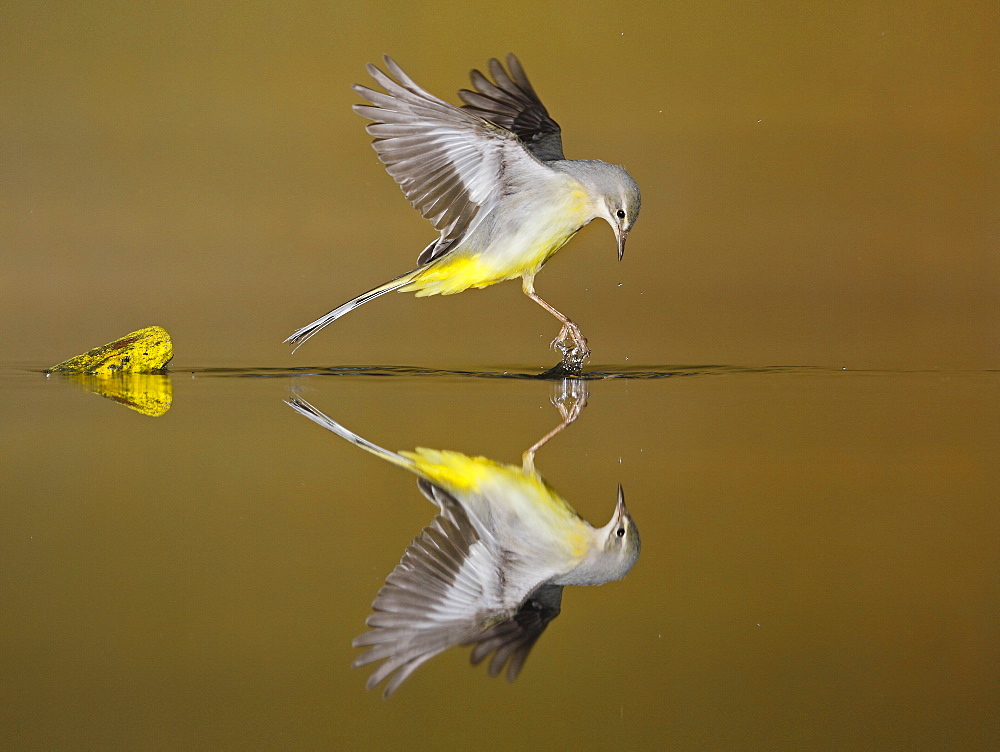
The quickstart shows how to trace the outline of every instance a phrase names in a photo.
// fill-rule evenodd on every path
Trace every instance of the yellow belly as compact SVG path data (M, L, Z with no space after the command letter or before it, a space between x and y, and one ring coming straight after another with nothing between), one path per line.
M400 288L400 292L414 291L417 297L439 294L447 295L461 292L470 288L482 288L520 275L521 271L499 268L484 261L482 254L454 256L453 258L443 257L439 262L430 264L426 269L418 273L412 283Z
M583 556L590 542L589 530L574 509L536 474L517 466L502 464L483 457L472 457L453 451L418 448L411 452L402 450L401 455L415 462L414 471L458 497L464 505L473 504L471 511L482 513L476 504L497 505L493 513L501 517L513 515L536 528L538 532L556 536L554 542L570 550L574 556ZM482 494L480 501L476 502L470 497ZM505 507L507 511L501 513L500 507Z
M568 194L564 203L549 208L534 217L531 225L517 229L507 236L493 239L489 247L480 252L461 248L448 253L415 273L412 281L399 290L414 292L418 296L455 294L470 288L483 288L499 282L537 273L550 257L566 244L593 215L589 211L586 195L582 190L574 190Z

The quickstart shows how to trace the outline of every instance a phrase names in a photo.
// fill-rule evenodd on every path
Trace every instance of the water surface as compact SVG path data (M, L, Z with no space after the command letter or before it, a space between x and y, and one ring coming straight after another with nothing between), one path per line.
M560 382L410 369L188 369L177 366L170 375L172 404L160 417L147 416L61 376L8 368L0 373L4 462L0 533L3 734L12 747L95 746L236 747L398 746L432 736L441 745L658 747L666 739L681 747L985 746L998 711L995 630L998 614L998 381L996 373L857 373L795 368L646 368L586 382L588 403L578 420L537 452L537 469L586 519L603 525L621 482L643 538L642 556L625 580L594 588L567 588L559 618L550 624L513 685L468 665L468 649L455 648L421 666L388 702L363 687L368 672L350 668L374 596L408 544L435 515L411 477L293 414L283 400L298 394L362 436L390 449L444 448L516 464L524 451L559 423Z

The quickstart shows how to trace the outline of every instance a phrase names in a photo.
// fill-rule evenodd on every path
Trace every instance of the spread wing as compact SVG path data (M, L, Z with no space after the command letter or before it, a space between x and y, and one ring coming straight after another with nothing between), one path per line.
M461 90L457 93L465 104L463 109L515 134L525 143L530 151L542 161L564 160L560 127L550 116L532 86L516 56L507 54L508 72L496 58L489 60L489 71L494 81L475 69L469 74L475 91Z
M522 184L531 182L549 171L514 134L469 111L458 108L430 94L417 85L389 56L384 56L385 65L392 78L370 63L366 70L384 90L385 94L360 85L352 87L371 104L354 105L355 111L374 122L367 126L368 133L374 137L373 147L410 202L442 235L418 257L421 264L436 258L461 239L494 208L501 197L517 191Z
M370 648L353 663L356 667L383 660L366 682L369 690L388 678L383 695L388 698L419 665L454 645L485 642L488 648L478 644L472 660L476 664L491 651L498 651L493 663L505 656L493 673L513 654L509 676L513 679L537 637L554 614L542 622L530 613L537 609L524 597L538 586L538 582L519 584L506 579L504 565L505 552L489 531L476 527L458 501L444 490L421 479L421 490L441 507L441 512L410 546L377 595L367 625L372 628L354 641L354 646ZM503 629L507 623L515 624L512 629Z
M515 680L533 646L551 621L559 615L563 586L543 583L525 600L513 616L466 640L463 644L474 644L470 662L476 665L493 653L489 666L489 674L495 678L507 663L507 681Z

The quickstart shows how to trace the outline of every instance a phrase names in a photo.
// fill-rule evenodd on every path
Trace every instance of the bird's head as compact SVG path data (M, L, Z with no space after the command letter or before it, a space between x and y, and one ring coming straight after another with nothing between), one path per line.
M626 239L638 216L641 204L640 190L636 182L622 166L607 164L600 179L601 201L598 207L599 215L605 219L614 230L618 244L619 261L623 258Z
M593 530L592 544L583 560L573 569L555 580L556 584L571 585L598 585L623 578L633 567L639 555L641 545L638 528L625 507L623 491L619 485L617 503L611 519L605 526Z
M638 528L625 506L623 489L619 484L617 502L611 521L599 531L599 541L603 546L603 551L609 575L608 580L621 579L631 570L639 556L641 544Z

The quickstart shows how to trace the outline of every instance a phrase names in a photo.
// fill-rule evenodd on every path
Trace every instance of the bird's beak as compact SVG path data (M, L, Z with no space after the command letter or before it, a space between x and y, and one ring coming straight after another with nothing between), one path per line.
M629 514L628 513L625 504L623 489L620 483L618 489L617 502L614 517L615 521Z
M618 258L620 262L624 256L625 245L628 234L628 230L616 229L618 244Z

